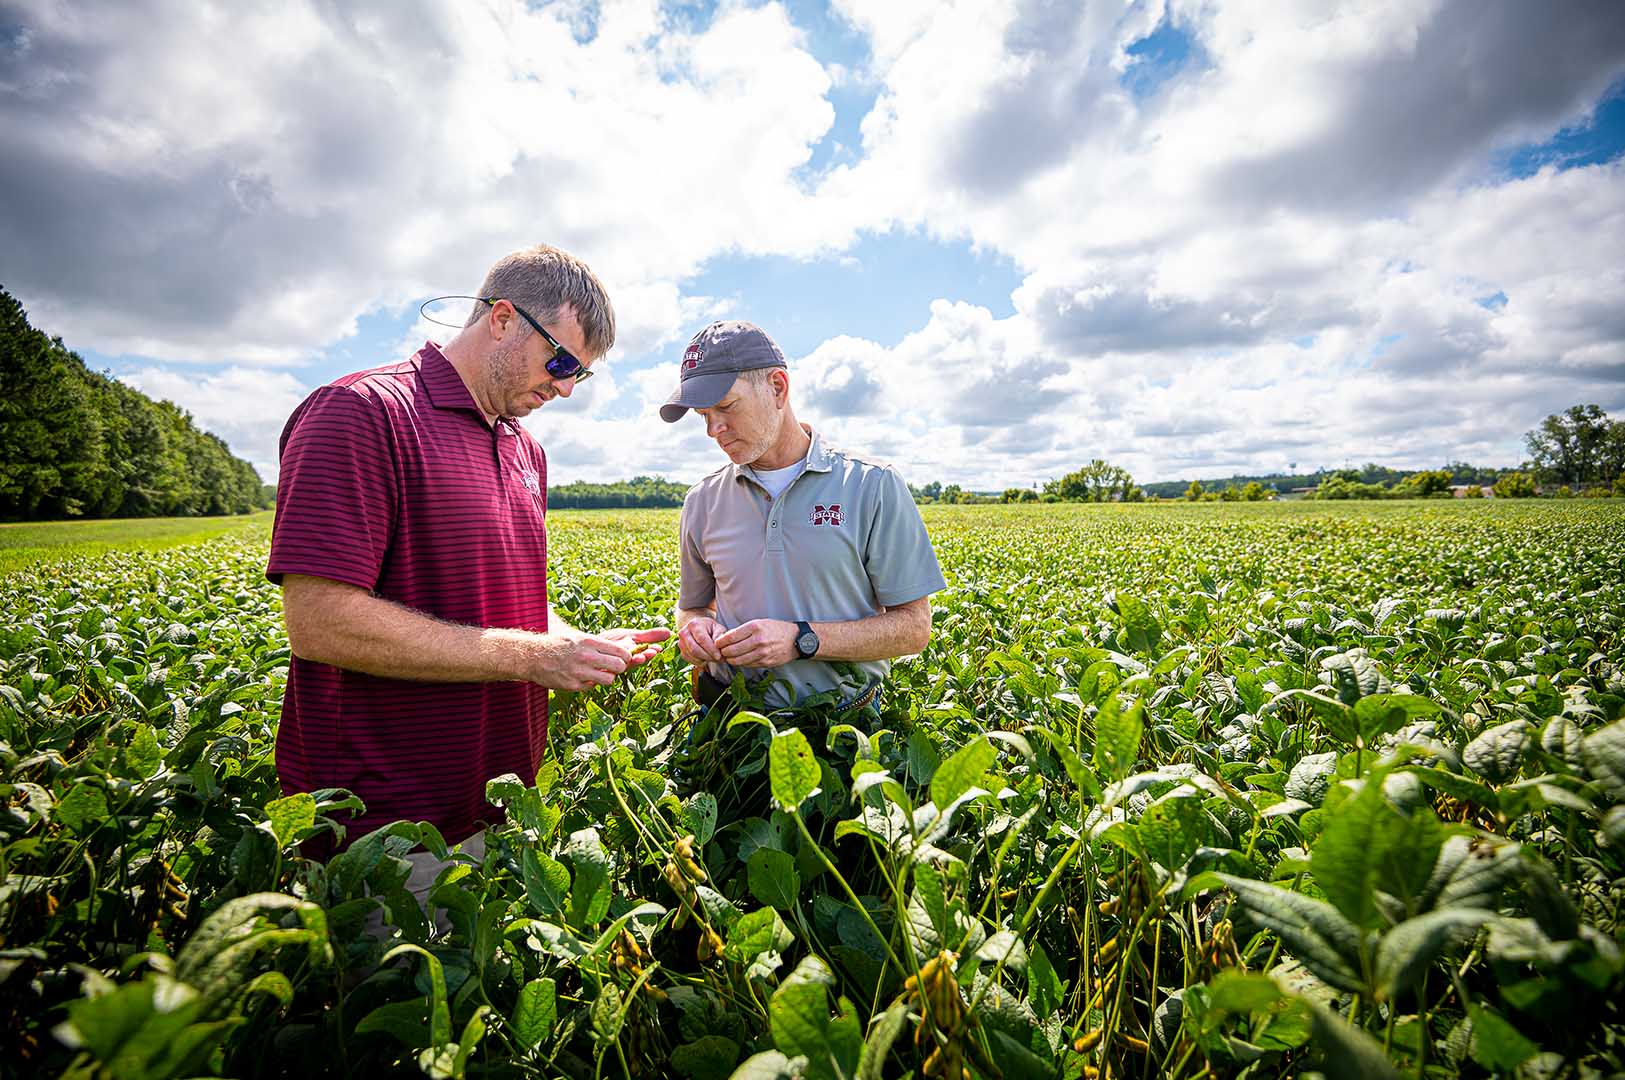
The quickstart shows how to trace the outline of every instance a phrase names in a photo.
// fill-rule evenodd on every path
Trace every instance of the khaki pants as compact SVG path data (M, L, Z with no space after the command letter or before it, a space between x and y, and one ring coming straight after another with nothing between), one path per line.
M440 872L454 863L455 859L439 860L431 852L419 850L404 856L413 865L404 887L422 906L426 906L427 897ZM460 844L452 845L448 856L460 851L478 860L483 860L485 852L485 832L481 830L463 840ZM368 916L365 924L366 932L374 937L383 935L386 912L380 907ZM450 921L444 908L437 908L433 913L433 933L436 937L450 930Z

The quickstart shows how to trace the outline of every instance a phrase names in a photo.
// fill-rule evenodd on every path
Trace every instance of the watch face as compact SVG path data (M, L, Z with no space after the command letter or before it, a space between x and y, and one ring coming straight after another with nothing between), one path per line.
M809 656L816 652L818 645L818 639L815 633L809 631L799 636L797 642L798 651L805 656Z

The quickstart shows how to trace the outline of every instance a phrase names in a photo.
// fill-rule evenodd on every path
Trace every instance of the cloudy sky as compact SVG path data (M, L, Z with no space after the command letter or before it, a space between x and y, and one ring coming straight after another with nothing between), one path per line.
M1551 411L1588 401L1625 416L1625 8L1618 0L1286 2L1282 0L854 0L711 3L654 0L106 3L0 0L0 279L41 326L130 384L183 405L273 480L278 431L301 397L335 375L396 360L441 331L418 322L419 300L474 289L495 256L543 240L583 255L610 287L622 332L598 379L526 421L548 449L553 482L650 474L693 480L723 462L697 419L658 421L683 342L713 317L758 321L787 351L800 412L840 443L896 462L910 479L988 488L1041 481L1103 456L1147 481L1375 461L1401 467L1519 461L1522 433Z

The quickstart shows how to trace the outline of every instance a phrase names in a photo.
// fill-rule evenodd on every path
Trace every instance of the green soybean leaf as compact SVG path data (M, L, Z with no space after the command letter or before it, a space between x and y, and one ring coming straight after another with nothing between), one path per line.
M1041 1020L1046 1020L1060 1007L1064 999L1065 987L1040 943L1035 939L1029 951L1027 970L1028 996L1035 1012Z
M1178 793L1157 802L1148 807L1134 827L1145 854L1167 870L1180 869L1207 837L1207 814L1200 799L1193 794Z
M1583 746L1585 735L1584 729L1571 717L1565 714L1553 715L1542 730L1540 740L1542 749L1549 755L1571 768L1580 768L1584 766Z
M1112 606L1122 621L1124 629L1123 642L1129 651L1137 653L1155 653L1162 635L1162 627L1145 601L1132 595L1118 594L1111 599Z
M550 978L537 978L525 984L521 989L512 1020L512 1031L521 1048L527 1051L536 1049L551 1033L557 1018L556 982Z
M738 919L730 930L725 947L725 954L737 963L748 964L766 952L784 952L796 939L774 908L764 907L751 912Z
M796 905L801 890L801 879L796 867L795 857L787 853L767 848L759 848L751 855L747 865L748 887L753 896L762 903L782 910L792 910Z
M1285 993L1269 976L1258 973L1243 972L1237 969L1227 969L1217 974L1207 985L1209 1007L1233 1013L1248 1014L1266 1011L1283 999Z
M1311 870L1328 899L1357 926L1367 929L1379 929L1386 923L1375 893L1378 888L1406 899L1423 891L1443 839L1438 824L1429 811L1419 810L1408 818L1392 807L1377 783L1367 783L1356 796L1344 800L1336 809L1311 852Z
M864 1044L857 1074L857 1080L882 1080L886 1061L892 1046L906 1026L909 1010L906 1004L900 1001L892 1004L874 1023Z
M834 977L825 963L815 955L803 959L774 994L769 1004L769 1021L775 1044L781 1051L808 1058L806 1076L818 1080L835 1080L855 1074L862 1052L862 1037L855 1012L843 999L841 1013L831 1018L827 993L836 985Z
M1312 1008L1315 1038L1324 1053L1322 1068L1329 1080L1399 1080L1400 1074L1389 1060L1380 1043L1351 1024L1341 1016L1322 1005L1314 1004Z
M688 832L694 835L696 846L702 847L709 842L715 833L718 814L718 804L715 796L707 792L698 792L682 803L682 818Z
M1363 697L1390 692L1391 684L1372 659L1360 648L1325 658L1321 663L1321 667L1330 677L1340 699L1344 704L1352 706Z
M704 1036L692 1042L680 1045L673 1049L670 1056L670 1064L679 1075L698 1080L726 1080L733 1071L741 1049L740 1043L725 1036L712 1034Z
M930 786L932 800L939 809L945 808L971 788L978 785L987 770L996 761L997 751L984 735L977 735L940 765L933 775Z
M1100 706L1095 721L1094 767L1111 782L1123 779L1132 771L1136 762L1144 725L1144 712L1142 702L1136 698L1125 709L1118 695L1113 695Z
M450 1073L454 1080L461 1080L466 1074L468 1059L487 1031L487 1018L493 1010L488 1005L479 1005L465 1025L461 1036L458 1041L455 1055L451 1064Z
M1403 921L1384 934L1376 952L1375 973L1378 995L1389 1002L1414 986L1432 963L1446 950L1454 946L1495 915L1491 911L1462 907L1434 911Z
M1360 936L1358 928L1330 904L1264 883L1220 873L1215 876L1234 892L1254 921L1277 934L1288 951L1324 981L1341 989L1358 992L1366 989L1360 974Z
M425 958L430 975L430 1047L437 1047L451 1042L451 1023L444 971L441 960L431 952L415 944L405 943L388 950L380 960L380 967L397 956L407 953L415 953Z
M1462 760L1464 765L1492 784L1502 783L1514 777L1521 767L1531 742L1531 728L1527 721L1520 720L1498 725L1483 732L1463 749Z
M1581 747L1581 755L1588 773L1614 799L1625 799L1625 720L1619 720L1585 737Z
M1539 1046L1524 1036L1505 1019L1495 1012L1479 1004L1469 1005L1468 1012L1472 1027L1469 1053L1474 1061L1485 1068L1497 1073L1508 1073L1539 1052Z
M989 937L976 951L977 958L991 964L1003 964L1006 970L1019 974L1025 971L1028 963L1028 955L1022 939L1011 930L1000 930Z
M1335 777L1337 758L1335 751L1317 754L1306 755L1298 760L1292 768L1283 789L1286 796L1300 800L1317 807L1322 804Z
M562 854L571 862L574 872L570 893L569 923L579 929L596 925L606 915L611 897L609 856L603 845L596 829L588 828L573 833Z
M774 734L769 753L769 777L774 798L785 811L793 811L816 791L820 774L819 765L805 736L797 728Z
M613 982L606 982L601 988L590 1008L590 1019L594 1038L600 1047L606 1047L617 1038L625 1017L621 988Z
M526 846L521 851L520 865L527 898L532 910L552 919L564 920L568 917L571 889L571 876L568 868L534 847Z
M125 751L125 760L135 778L144 779L151 776L163 762L164 752L151 725L138 724Z
M358 1035L380 1032L389 1034L407 1048L417 1050L427 1046L430 1036L428 1017L428 1004L420 998L386 1004L374 1009L361 1019L354 1029Z
M1519 845L1496 839L1456 835L1446 839L1433 866L1428 880L1419 897L1421 906L1442 908L1494 908L1502 890L1523 868Z
M76 833L85 835L93 831L106 821L108 814L108 806L104 792L100 787L81 781L74 784L57 803L53 812L55 819Z
M1407 724L1437 715L1441 706L1426 697L1410 694L1383 693L1360 697L1353 705L1353 714L1362 746L1371 746L1382 736L1398 731Z
M298 793L266 803L265 810L279 847L286 847L301 830L311 827L315 822L316 804L314 797L308 793Z

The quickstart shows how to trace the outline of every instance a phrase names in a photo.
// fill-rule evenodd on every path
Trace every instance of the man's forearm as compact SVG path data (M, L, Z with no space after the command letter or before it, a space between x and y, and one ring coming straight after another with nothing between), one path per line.
M890 659L922 652L929 640L931 620L929 597L889 608L876 615L859 620L809 623L819 638L818 660L855 662Z
M476 627L446 622L360 589L291 574L285 582L285 609L291 650L301 658L382 677L429 682L480 682L524 679L529 659L546 636L526 631Z

